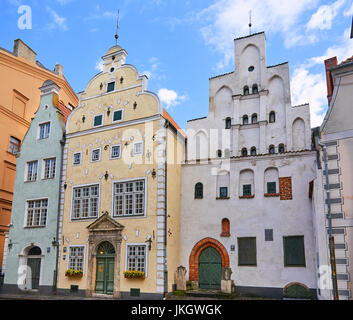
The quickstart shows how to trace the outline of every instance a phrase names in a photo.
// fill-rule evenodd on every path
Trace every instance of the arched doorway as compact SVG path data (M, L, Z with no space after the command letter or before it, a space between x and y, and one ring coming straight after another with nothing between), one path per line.
M113 245L109 242L105 241L98 245L96 258L97 260L96 267L97 265L96 274L96 279L95 292L103 294L113 294L114 290L114 278L115 256L115 250Z
M31 290L35 290L39 289L40 278L41 260L41 256L42 252L40 248L36 246L34 246L28 250L27 257L27 264L28 270L27 274L26 283L28 287L27 288Z
M217 290L221 289L222 271L222 261L221 256L215 248L208 247L202 251L199 258L199 288L204 289L217 289Z

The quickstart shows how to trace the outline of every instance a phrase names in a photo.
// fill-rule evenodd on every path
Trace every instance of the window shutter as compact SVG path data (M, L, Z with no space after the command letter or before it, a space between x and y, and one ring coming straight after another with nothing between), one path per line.
M256 252L256 239L255 237L253 238L238 238L238 262L239 266L255 266L257 265Z
M306 266L305 259L304 237L305 236L292 236L288 237L284 237L284 265L287 266Z

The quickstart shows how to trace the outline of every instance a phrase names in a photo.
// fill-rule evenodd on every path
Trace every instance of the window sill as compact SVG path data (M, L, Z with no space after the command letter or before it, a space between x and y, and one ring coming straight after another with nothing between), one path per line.
M240 199L252 199L256 196L254 195L247 195L243 196L239 196Z
M194 200L203 200L203 198L194 198Z
M257 267L257 265L242 265L238 264L239 267Z
M264 197L279 197L280 195L280 193L266 193L265 192Z
M33 229L46 228L46 226L25 226L24 229Z
M217 197L216 200L228 200L231 198L229 197Z

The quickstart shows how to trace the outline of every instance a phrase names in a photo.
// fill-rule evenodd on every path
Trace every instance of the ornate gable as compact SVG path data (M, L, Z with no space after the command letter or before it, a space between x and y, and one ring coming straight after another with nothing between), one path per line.
M124 228L124 226L117 222L115 220L110 217L108 212L104 214L98 219L87 227L89 231L90 232L109 231L122 231Z

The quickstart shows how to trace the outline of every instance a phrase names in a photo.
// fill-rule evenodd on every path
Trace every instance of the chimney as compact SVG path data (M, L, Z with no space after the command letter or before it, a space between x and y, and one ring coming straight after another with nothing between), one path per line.
M64 75L63 74L64 67L61 65L57 63L56 64L54 69L54 73L55 73L60 76Z
M326 76L327 88L327 96L329 103L330 103L333 92L334 87L333 84L333 80L331 72L329 69L335 66L337 66L338 60L337 62L337 57L333 57L324 61L325 63Z
M20 39L16 39L14 42L13 54L18 57L21 57L31 62L36 63L36 60L37 54L28 46Z

